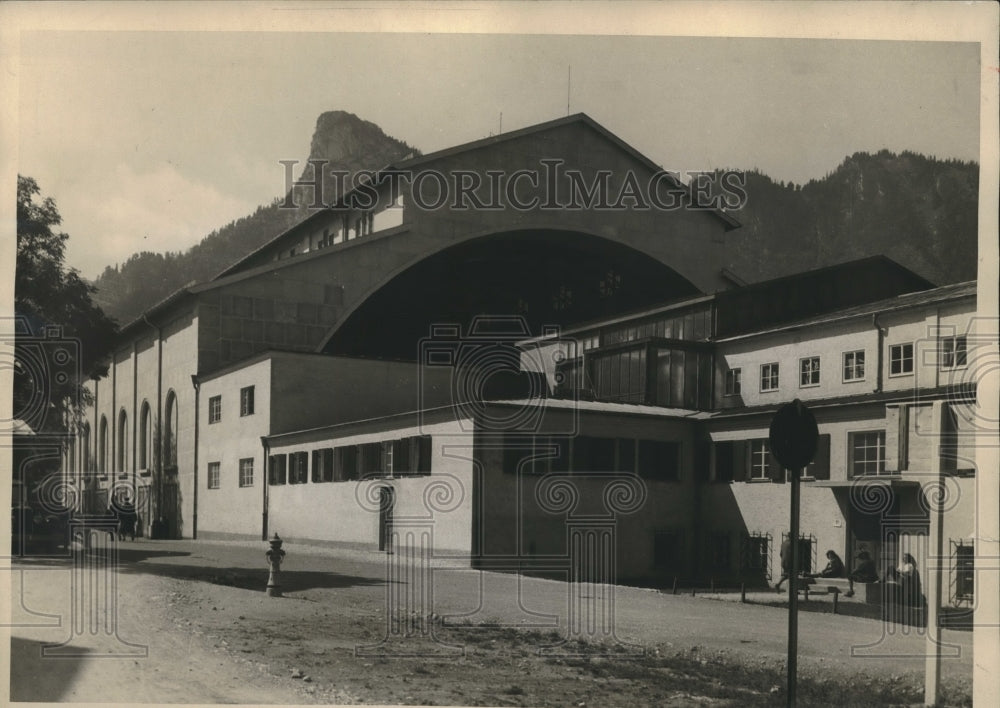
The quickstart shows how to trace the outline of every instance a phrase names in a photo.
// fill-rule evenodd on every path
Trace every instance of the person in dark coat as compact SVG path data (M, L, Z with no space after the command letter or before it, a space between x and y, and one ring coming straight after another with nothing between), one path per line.
M853 571L849 577L849 589L845 596L854 596L854 582L865 583L871 583L878 582L878 577L876 567L874 561L871 556L867 551L860 551L855 558L857 562Z

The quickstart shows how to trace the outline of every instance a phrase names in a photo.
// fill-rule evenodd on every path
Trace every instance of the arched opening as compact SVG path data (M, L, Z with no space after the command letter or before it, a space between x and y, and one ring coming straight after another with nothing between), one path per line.
M151 411L148 402L144 401L141 408L139 434L139 461L138 465L140 470L148 470L152 465L153 460L152 449L152 426Z
M88 423L83 423L80 432L80 441L81 451L80 468L83 473L90 472L92 468L91 449L91 430Z
M177 448L178 441L177 436L179 418L177 401L175 392L171 391L167 394L165 410L163 433L164 466L168 473L176 473L178 461Z
M128 419L127 414L123 408L120 412L118 420L117 437L116 471L121 472L128 472Z
M436 324L458 324L466 327L476 315L523 317L531 336L538 335L546 325L568 326L697 294L697 289L677 272L652 257L614 241L584 233L549 230L529 230L496 234L467 241L429 256L391 279L349 315L323 348L327 354L419 361L421 343Z
M108 424L106 416L102 415L100 420L99 429L98 452L98 464L99 472L103 475L107 473L108 467Z

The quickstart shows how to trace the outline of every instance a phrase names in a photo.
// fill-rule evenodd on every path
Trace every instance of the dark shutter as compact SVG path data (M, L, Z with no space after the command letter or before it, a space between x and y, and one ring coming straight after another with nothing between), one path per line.
M432 470L432 437L428 435L419 436L417 471L421 474L429 475Z
M749 462L749 452L750 448L748 441L742 440L732 441L733 454L732 455L732 477L733 481L746 481L748 476Z
M733 461L734 450L732 441L722 441L712 443L715 451L715 468L714 481L722 483L733 481L733 472L734 468Z
M830 452L831 436L828 434L823 434L818 437L817 450L813 466L813 474L816 480L830 480Z

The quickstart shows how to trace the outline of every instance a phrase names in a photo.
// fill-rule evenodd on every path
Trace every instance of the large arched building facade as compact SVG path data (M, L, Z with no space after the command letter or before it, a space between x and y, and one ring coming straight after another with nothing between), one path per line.
M955 493L943 526L953 562L949 585L953 604L971 603L970 562L975 523L974 439L975 282L939 287L881 256L751 285L740 284L729 272L738 223L718 207L739 192L716 184L716 201L707 203L588 117L577 115L391 165L209 281L182 289L124 328L113 354L91 382L94 403L67 474L78 480L86 507L100 511L117 494L136 495L145 534L174 537L255 539L276 532L288 540L386 549L391 537L485 567L565 574L580 543L612 548L617 577L666 582L674 577L765 582L780 575L777 549L787 528L788 484L767 443L768 420L780 404L798 397L816 410L821 435L817 458L803 476L804 564L814 571L827 548L851 562L864 549L889 569L905 551L927 556L928 499L941 483Z
M690 193L648 159L585 115L576 115L402 162L378 173L335 205L328 205L210 281L181 289L124 328L106 367L93 375L90 457L74 471L91 506L105 505L116 489L138 489L147 534L160 516L167 535L188 537L197 534L199 465L196 442L212 422L199 421L196 412L209 404L200 399L198 378L222 371L270 351L365 359L351 366L389 366L388 361L418 361L421 341L437 323L467 325L475 315L515 315L528 324L530 336L542 334L542 326L564 326L730 286L721 271L728 261L726 241L737 222L708 204L690 208ZM323 415L322 401L312 408L316 421L333 422L352 413ZM336 377L334 359L318 363ZM385 404L387 411L408 403Z

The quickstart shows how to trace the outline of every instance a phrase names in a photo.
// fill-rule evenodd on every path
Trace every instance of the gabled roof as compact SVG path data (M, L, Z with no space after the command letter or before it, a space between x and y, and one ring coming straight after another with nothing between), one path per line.
M376 172L371 183L380 184L390 173L407 170L445 158L514 140L530 135L579 123L590 128L641 164L654 172L660 172L663 168L584 113L578 113L509 132L476 140L423 155L412 157L387 166ZM229 275L255 256L268 249L291 234L306 229L323 220L329 212L344 208L350 195L356 191L357 187L339 196L338 203L327 209L318 210L279 234L219 273L213 279ZM725 212L718 209L703 210L722 221L727 231L739 228L742 224ZM690 195L688 187L671 175L672 185Z

